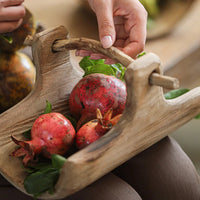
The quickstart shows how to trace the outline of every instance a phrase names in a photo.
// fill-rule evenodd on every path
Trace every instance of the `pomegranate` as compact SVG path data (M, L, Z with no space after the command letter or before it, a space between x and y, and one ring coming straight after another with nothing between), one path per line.
M86 76L79 81L75 86L72 91L69 100L69 105L70 111L73 116L77 121L77 130L84 124L89 121L96 118L96 109L99 108L103 116L109 109L113 108L113 117L117 115L122 113L125 107L127 93L126 92L126 87L124 82L117 78L113 76L98 73L94 73Z
M32 127L31 132L31 136L32 140L28 141L20 141L16 139L12 136L12 140L18 145L21 147L17 149L11 153L11 156L19 157L24 156L23 161L24 166L28 166L27 165L29 161L34 161L35 157L40 154L47 158L51 158L51 155L54 154L64 155L71 146L73 143L75 136L75 131L70 121L60 113L47 113L49 114L44 114L38 117L35 121Z
M117 123L121 116L121 114L117 115L113 118L112 117L113 110L111 109L108 110L106 114L102 117L101 111L98 108L96 114L97 115L97 119L94 119L88 122L81 127L77 133L76 138L76 145L78 149L81 149L87 146L95 141L105 134L107 132Z

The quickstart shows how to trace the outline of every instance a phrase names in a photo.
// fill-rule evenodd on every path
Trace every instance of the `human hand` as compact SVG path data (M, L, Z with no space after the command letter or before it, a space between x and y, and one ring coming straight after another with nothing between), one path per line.
M145 45L146 37L146 33L147 13L145 9L139 1L140 0L88 0L89 3L94 12L96 13L99 31L100 40L104 48L108 48L112 46L112 45L118 48L128 55L134 58L141 52L143 51ZM105 57L99 54L93 53L83 50L79 50L76 55L82 56L86 56L90 55L92 59L97 59Z
M22 4L24 0L0 0L0 33L12 32L13 31L20 26L23 20L23 18L25 15L25 9L23 5Z

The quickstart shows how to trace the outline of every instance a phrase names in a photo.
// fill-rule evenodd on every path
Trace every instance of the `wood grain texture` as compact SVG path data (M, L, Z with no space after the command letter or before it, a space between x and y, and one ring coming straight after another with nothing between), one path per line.
M182 96L173 100L165 100L163 96L163 90L161 87L149 84L149 78L153 72L163 74L159 57L152 53L148 54L136 60L128 65L125 76L128 96L125 110L118 124L105 135L97 141L69 157L62 168L60 177L56 186L56 192L52 195L45 193L40 197L44 199L58 199L66 197L75 192L80 190L98 179L129 159L157 142L177 128L190 120L200 112L200 88L196 88ZM20 190L24 192L23 183L25 176L25 172L21 167L21 160L13 157L9 157L9 153L13 150L15 146L9 137L13 135L18 138L22 138L22 133L30 128L37 116L43 113L46 99L52 104L53 110L63 113L68 113L68 106L67 101L70 93L73 87L81 77L81 73L71 65L69 54L69 50L58 52L53 51L52 47L56 40L62 40L67 38L67 32L63 26L60 26L55 28L44 31L35 36L32 44L34 63L37 69L36 85L31 94L18 104L0 115L0 169L2 174L14 185Z

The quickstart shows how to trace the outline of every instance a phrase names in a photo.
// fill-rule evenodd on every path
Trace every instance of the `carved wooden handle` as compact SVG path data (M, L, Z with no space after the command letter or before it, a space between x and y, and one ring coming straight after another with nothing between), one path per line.
M130 57L115 47L111 47L106 49L102 46L100 42L96 40L85 38L70 38L72 39L59 40L55 41L54 45L52 46L52 50L56 52L68 50L79 49L83 49L88 50L106 55L107 56L112 59L117 61L126 67L131 63L135 61ZM150 79L150 83L154 85L160 86L167 89L175 89L179 88L179 83L178 79L167 76L164 76L154 72L154 73L151 74ZM25 41L26 46L27 45L31 45L32 41L32 37L27 37Z
M84 38L71 38L73 39L60 40L56 41L52 47L53 51L63 51L67 49L69 50L76 49L83 49L88 50L106 55L107 56L112 59L117 61L126 67L134 61L133 59L118 49L114 47L106 48L108 49L103 48L100 42L92 39ZM160 86L169 89L176 89L179 87L179 83L178 79L166 76L161 75L157 73L152 73L150 77L150 83L154 85Z

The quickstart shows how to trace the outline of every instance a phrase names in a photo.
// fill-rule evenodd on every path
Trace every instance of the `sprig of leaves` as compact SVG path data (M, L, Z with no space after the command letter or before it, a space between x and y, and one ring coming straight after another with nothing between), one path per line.
M178 97L188 92L189 91L191 90L184 88L179 88L181 89L176 89L169 92L165 94L164 95L165 99L173 99ZM200 119L200 114L196 116L195 119Z
M52 110L52 106L48 101L47 99L46 101L46 105L45 109L44 114L47 114L51 112Z
M147 52L142 52L136 56L138 57L136 58L139 58L147 54L145 53Z
M111 64L112 65L106 64L104 59L98 59L96 60L90 59L90 56L84 56L79 63L79 66L84 70L84 74L83 77L90 74L95 73L101 73L107 75L111 75L116 77L123 81L124 81L124 77L126 69L124 66L119 63ZM139 54L138 54L137 58L139 58L145 55L146 53L147 52L143 52Z
M13 42L13 41L12 37L1 34L0 33L0 37L6 41L10 44L14 43Z
M40 195L45 192L49 192L51 195L54 191L54 187L58 179L60 174L60 170L64 164L66 160L66 158L62 156L55 154L54 153L51 157L51 161L50 162L40 163L34 166L31 167L26 171L30 174L25 178L24 182L24 186L27 193L31 194L36 198Z
M111 75L116 77L122 80L124 80L124 76L126 69L126 68L119 63L113 64L112 65L106 64L104 59L100 59L96 60L90 59L89 55L82 58L82 59L79 63L80 67L84 70L85 73L84 73L83 77L90 74L95 73L101 73L107 75Z
M181 88L179 89L177 89L169 91L168 93L164 94L165 99L173 99L182 95L188 92L189 91L191 91L189 89Z

